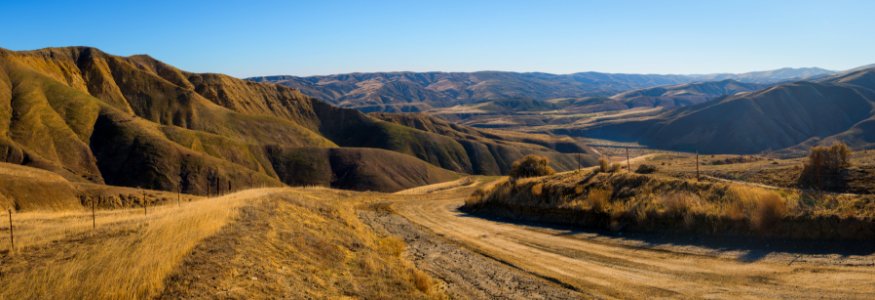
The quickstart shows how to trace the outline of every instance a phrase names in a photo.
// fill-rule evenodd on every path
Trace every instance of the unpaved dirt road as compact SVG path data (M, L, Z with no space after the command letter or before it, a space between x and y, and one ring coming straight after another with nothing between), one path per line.
M494 221L467 215L456 210L474 187L460 187L452 189L443 189L427 195L409 195L392 203L391 209L396 213L442 237L497 260L542 277L563 283L578 291L585 298L715 298L729 299L750 298L799 298L875 299L875 257L870 252L856 255L834 254L758 253L754 251L735 250L731 251L703 246L675 245L652 245L622 238L608 238L594 234L572 234L565 230L547 229ZM474 270L481 266L471 265Z
M399 236L405 240L409 259L415 263L417 268L427 271L442 282L442 290L452 299L573 299L582 298L582 295L572 290L494 260L439 237L425 229L419 228L404 218L390 212L383 202L358 211L359 218L379 233Z

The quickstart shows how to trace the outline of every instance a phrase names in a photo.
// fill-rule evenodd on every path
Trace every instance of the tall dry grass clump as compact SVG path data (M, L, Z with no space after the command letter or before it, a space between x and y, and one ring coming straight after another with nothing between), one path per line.
M551 175L555 173L555 170L549 166L550 160L544 156L536 155L527 155L513 163L509 175L512 178L536 177L541 176Z
M726 209L725 215L737 220L745 219L749 221L752 228L760 230L765 229L769 226L774 225L790 212L791 206L788 201L775 192L752 187L735 185L730 187L729 205Z
M599 172L608 173L613 173L618 171L623 167L618 163L611 163L611 161L606 157L603 156L599 158L598 163L598 170Z

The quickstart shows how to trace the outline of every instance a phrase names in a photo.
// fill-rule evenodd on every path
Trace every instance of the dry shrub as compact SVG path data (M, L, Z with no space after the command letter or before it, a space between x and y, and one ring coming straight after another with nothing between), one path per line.
M379 241L380 247L381 252L387 254L398 257L405 251L406 245L404 241L400 237L391 236L389 237L383 238Z
M754 214L751 219L751 223L754 228L762 229L772 225L779 221L788 213L788 208L785 201L778 195L774 193L768 193L759 199L756 211L754 211Z
M581 184L579 184L575 186L575 194L578 195L582 195L585 190L585 186Z
M601 172L609 172L610 170L610 161L605 157L603 156L598 159L599 166L598 170Z
M656 172L658 168L654 165L644 164L640 164L635 171L636 173L641 174L651 174Z
M534 177L550 175L555 173L554 169L549 166L549 159L543 156L535 155L527 155L513 163L509 175L512 178Z
M659 199L659 203L664 208L663 212L666 214L678 216L685 216L691 211L693 207L699 204L700 200L697 195L686 193L669 193L671 194L662 195Z
M844 185L841 176L841 171L849 167L851 151L844 143L838 142L829 147L821 146L812 147L810 153L798 180L798 183L802 186L823 189L838 189Z
M538 183L534 185L533 184L531 191L533 196L538 197L542 196L544 184L542 183Z
M431 279L426 273L421 271L417 269L412 269L412 281L415 287L420 291L424 293L428 293L431 288L433 284Z
M751 227L757 229L764 229L774 224L790 212L789 206L785 199L773 191L769 191L757 188L742 186L732 186L730 189L732 203L725 214L736 220L745 219L749 220Z
M604 189L591 189L586 200L590 207L594 211L606 211L606 209L609 204L611 197L611 191Z

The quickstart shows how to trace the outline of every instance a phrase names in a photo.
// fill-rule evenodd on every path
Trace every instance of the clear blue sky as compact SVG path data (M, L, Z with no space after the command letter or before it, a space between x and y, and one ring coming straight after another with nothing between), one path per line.
M380 71L461 71L494 70L566 73L585 71L652 73L694 73L739 72L787 67L816 66L839 70L875 62L875 1L520 1L313 1L48 1L0 0L0 47L16 50L75 45L94 46L116 55L147 54L188 71L225 73L239 77L278 74L306 75Z

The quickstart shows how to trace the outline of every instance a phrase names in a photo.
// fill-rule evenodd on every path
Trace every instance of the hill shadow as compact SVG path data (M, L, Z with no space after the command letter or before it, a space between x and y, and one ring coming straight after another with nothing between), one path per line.
M769 238L738 236L721 236L685 233L679 232L645 232L613 231L602 229L588 228L552 222L531 221L478 213L469 213L456 209L457 214L462 217L483 219L498 222L530 227L547 229L558 232L559 236L576 236L586 240L592 237L601 237L634 242L634 247L651 248L661 246L693 246L717 252L737 251L743 253L736 259L740 262L749 263L758 261L773 253L780 253L810 255L837 255L843 258L851 256L863 256L875 254L875 240L862 241L812 240Z

